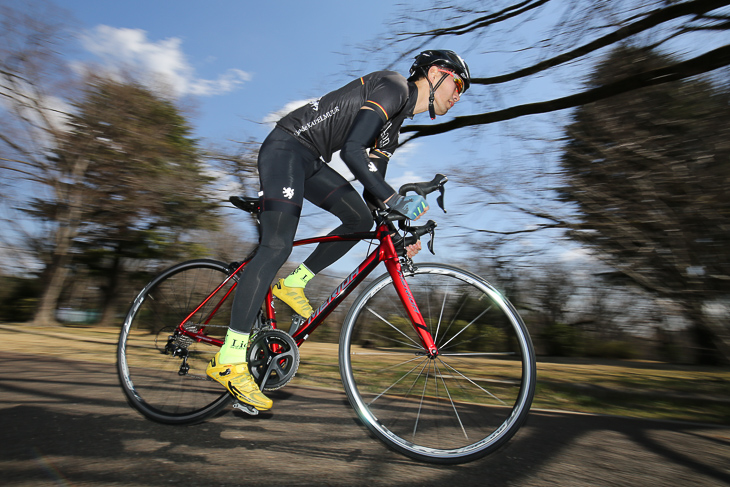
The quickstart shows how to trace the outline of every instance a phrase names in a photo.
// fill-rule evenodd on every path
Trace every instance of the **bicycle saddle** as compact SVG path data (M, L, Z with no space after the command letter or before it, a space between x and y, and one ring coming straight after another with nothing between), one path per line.
M259 197L236 196L232 196L228 199L233 205L240 209L248 212L256 215L259 211Z

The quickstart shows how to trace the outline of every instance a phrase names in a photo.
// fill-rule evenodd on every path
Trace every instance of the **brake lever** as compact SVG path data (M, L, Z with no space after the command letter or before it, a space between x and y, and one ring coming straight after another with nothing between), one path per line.
M435 233L434 228L430 228L432 229L428 232L430 236L429 242L428 242L427 246L432 255L435 255L434 246Z
M448 213L445 209L444 202L445 191L444 180L439 186L440 195L437 198L437 202L438 206L442 209L444 213Z

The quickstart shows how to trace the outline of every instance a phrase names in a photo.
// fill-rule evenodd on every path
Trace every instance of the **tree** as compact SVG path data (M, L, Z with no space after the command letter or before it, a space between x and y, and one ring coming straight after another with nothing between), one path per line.
M490 2L488 11L483 10L483 2L463 2L445 7L442 2L431 8L406 11L394 26L395 32L386 44L378 49L385 52L401 52L400 61L433 44L448 45L451 41L468 39L479 51L467 55L472 68L474 90L479 97L486 93L481 87L508 87L517 82L525 83L561 69L567 69L569 78L575 71L576 63L592 63L605 49L630 40L645 39L647 44L657 47L699 33L710 34L730 30L729 0L629 0L593 1L507 0ZM608 84L595 86L553 99L509 106L500 109L457 117L443 123L405 126L402 131L410 134L410 139L508 120L524 116L573 108L645 87L690 77L730 65L730 45L710 46L702 53L683 60L673 58L670 64L637 70L629 76L614 79ZM500 68L481 62L481 57L506 52L514 55L510 61L517 67L502 74L487 77L483 74ZM501 95L492 95L491 100L499 100Z
M495 228L470 228L480 238L520 239L530 232L538 231L545 237L560 235L574 223L569 217L569 205L555 206L555 182L560 170L552 153L558 147L564 117L569 115L568 109L577 109L591 103L614 100L637 91L695 77L704 73L726 73L730 60L730 50L725 32L730 28L730 2L719 0L594 0L590 2L571 0L500 0L490 3L467 1L433 4L422 9L409 9L390 26L394 34L377 51L384 53L400 52L399 64L423 49L457 46L472 67L473 85L466 97L472 112L443 122L403 127L405 143L427 135L455 132L487 138L496 131L501 141L510 135L502 161L493 151L474 164L467 164L481 154L472 154L459 160L459 166L469 166L458 175L476 194L473 200L486 209L499 209L497 223L510 222ZM664 57L653 63L638 63L632 71L586 84L582 82L592 69L611 49L624 44L638 45L682 55ZM511 134L508 121L518 119ZM690 267L691 272L702 272L699 267ZM551 117L533 115L554 113ZM716 328L715 341L720 336Z
M572 122L566 129L566 143L561 163L564 170L565 184L561 191L561 200L574 204L578 215L570 235L575 239L596 249L621 276L662 298L668 298L681 304L693 327L699 347L720 348L729 357L728 328L719 328L706 318L704 307L709 302L730 297L730 196L727 191L730 180L730 93L702 79L695 78L646 88L583 106L574 113ZM650 49L624 46L616 49L597 67L587 86L604 86L617 80L634 76L648 68L673 64L676 60Z
M171 261L195 252L197 244L186 239L186 231L214 228L217 222L216 203L207 198L207 185L211 179L204 174L199 151L186 121L172 102L155 95L149 90L131 81L122 82L91 76L82 98L69 118L69 129L59 136L48 160L62 176L53 180L53 198L31 198L27 211L34 217L53 222L58 230L56 243L50 249L51 256L47 270L49 284L39 306L37 320L48 322L52 317L65 275L72 262L83 263L103 278L104 310L112 313L126 262L143 259Z
M41 0L33 0L22 4L0 1L0 108L0 173L2 173L4 205L21 205L25 194L44 195L63 184L73 186L73 177L81 172L82 167L71 168L71 172L62 175L48 158L48 148L57 146L64 131L67 118L65 99L72 97L78 85L58 54L65 46L63 15L50 4ZM39 254L51 246L57 256L68 254L73 225L64 225L62 221L60 225L44 228L35 239L25 234L30 251ZM23 230L16 222L16 215L12 214L5 221L10 231L3 231L2 239L7 242L11 235L23 235ZM53 278L53 287L60 289L64 277L61 272ZM75 217L72 211L69 215L73 222Z
M426 124L413 124L403 127L402 145L424 136L448 133L474 138L471 151L465 147L450 170L454 180L463 182L463 191L474 191L473 201L484 207L476 210L498 215L501 227L467 225L470 233L478 233L478 239L502 237L515 241L535 232L555 236L569 225L565 213L553 204L560 136L568 110L635 90L718 70L730 64L730 50L724 32L730 29L730 1L724 0L497 0L489 3L466 0L432 3L419 8L405 6L382 37L386 40L365 47L371 60L378 53L395 69L410 61L417 52L429 48L452 48L463 54L471 67L472 86L458 109L460 116ZM584 85L582 81L610 48L625 42L684 53L663 65L648 66L603 85Z
M43 0L18 3L0 0L0 137L0 161L5 209L10 212L1 239L16 238L8 247L17 247L20 237L44 266L42 278L45 288L34 320L40 323L53 321L57 302L71 267L84 267L103 275L102 289L108 300L117 295L116 289L126 263L136 259L178 258L196 248L185 236L193 229L211 227L215 205L206 198L205 186L211 177L205 175L200 153L184 118L174 104L131 81L114 81L97 76L81 77L69 69L61 54L69 52L64 33L68 31L64 13ZM31 218L30 232L17 223ZM23 209L25 220L12 210Z

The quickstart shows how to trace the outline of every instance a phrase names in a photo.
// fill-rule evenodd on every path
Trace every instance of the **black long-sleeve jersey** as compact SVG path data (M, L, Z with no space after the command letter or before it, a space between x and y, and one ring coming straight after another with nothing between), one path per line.
M397 147L399 131L406 117L412 118L417 98L417 90L415 84L408 82L401 74L391 71L378 71L354 80L341 88L331 92L293 111L281 119L276 125L294 136L307 147L315 152L326 162L331 162L332 154L343 147L352 125L360 109L365 106L373 109L380 117L383 123L381 130L369 152L371 157L376 157L386 164ZM381 197L392 194L392 189L385 182L380 174L377 181L363 182L369 191ZM360 168L357 172L368 171L373 172L372 168Z

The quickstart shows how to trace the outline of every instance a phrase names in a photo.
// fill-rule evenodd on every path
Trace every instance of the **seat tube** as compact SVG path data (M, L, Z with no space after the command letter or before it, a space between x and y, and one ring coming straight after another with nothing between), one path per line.
M276 323L276 317L275 308L273 300L273 295L270 287L265 297L264 306L264 318L271 324L273 328L277 328Z
M428 352L429 356L434 357L438 355L438 349L435 344L433 338L426 325L424 319L408 285L397 257L384 260L386 267L390 275L393 280L393 284L399 297L405 308L413 326L418 335L425 350Z

